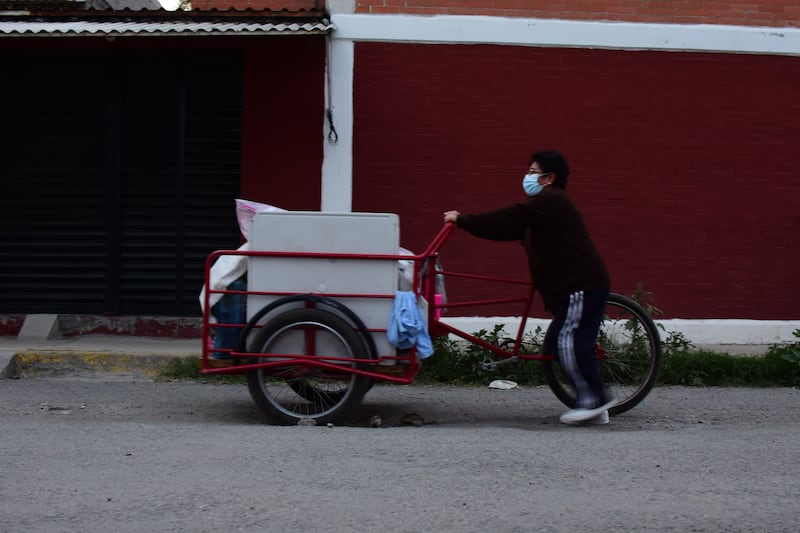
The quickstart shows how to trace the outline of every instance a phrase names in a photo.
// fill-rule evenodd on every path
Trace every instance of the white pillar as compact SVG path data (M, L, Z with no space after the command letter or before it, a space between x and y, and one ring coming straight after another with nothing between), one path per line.
M352 212L352 207L353 95L354 45L351 39L337 39L333 34L328 40L326 83L325 91L327 107L324 129L324 142L321 189L321 210L335 212ZM334 141L329 116L337 134Z

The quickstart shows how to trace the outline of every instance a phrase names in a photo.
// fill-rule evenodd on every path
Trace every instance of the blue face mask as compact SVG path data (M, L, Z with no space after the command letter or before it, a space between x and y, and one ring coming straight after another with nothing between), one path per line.
M543 174L533 173L531 174L526 174L523 179L522 184L523 188L525 192L528 196L533 196L539 193L544 188L538 181L539 177Z

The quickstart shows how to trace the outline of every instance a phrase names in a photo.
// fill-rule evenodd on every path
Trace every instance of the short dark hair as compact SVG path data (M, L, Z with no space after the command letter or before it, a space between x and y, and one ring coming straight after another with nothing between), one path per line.
M569 168L565 158L562 154L556 151L537 151L532 154L529 162L529 166L536 162L544 173L554 173L555 177L552 185L562 189L566 189L567 180L569 173Z

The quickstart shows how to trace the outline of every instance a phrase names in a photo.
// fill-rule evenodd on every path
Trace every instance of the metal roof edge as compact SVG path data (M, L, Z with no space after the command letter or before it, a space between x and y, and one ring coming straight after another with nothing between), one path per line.
M70 36L76 37L99 36L106 37L129 36L171 36L242 35L304 35L327 34L335 28L329 20L288 22L280 21L271 21L262 17L261 20L228 19L208 20L113 20L91 21L85 20L63 21L0 20L0 37L37 37Z
M4 10L0 0L0 18L9 17L19 18L64 17L96 18L103 17L159 17L170 18L217 17L243 17L262 16L288 18L329 18L329 14L324 9L312 10L301 9L297 10L291 10L284 8L280 10L246 8L174 10L160 9L140 9L128 8L113 10L109 9L53 10L24 10L20 9Z

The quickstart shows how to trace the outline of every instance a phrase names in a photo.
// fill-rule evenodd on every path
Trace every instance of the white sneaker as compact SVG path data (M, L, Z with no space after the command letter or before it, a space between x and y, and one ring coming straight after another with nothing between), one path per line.
M572 409L561 415L560 422L569 425L576 425L590 422L597 424L603 424L608 423L608 416L607 409L616 405L617 400L612 400L603 405L593 409L578 408ZM599 419L595 423L594 419Z
M600 414L596 416L596 417L585 422L586 424L597 425L604 425L609 423L610 418L607 409Z

